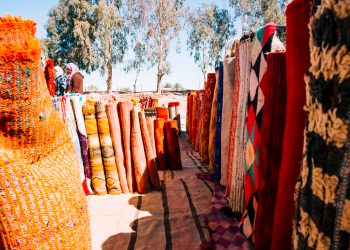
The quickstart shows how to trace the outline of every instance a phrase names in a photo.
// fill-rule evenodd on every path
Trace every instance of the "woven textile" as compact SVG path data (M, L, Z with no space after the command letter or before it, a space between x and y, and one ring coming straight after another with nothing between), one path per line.
M248 135L245 150L244 188L246 208L244 215L243 225L240 227L247 238L252 238L253 234L255 216L258 204L257 195L257 189L259 185L259 174L261 143L262 136L261 131L264 101L265 99L264 94L260 86L266 80L267 58L267 54L266 53L275 51L285 49L284 45L282 44L277 35L277 27L274 23L270 23L265 26L258 29L255 33L252 50L252 69L250 74L248 98L247 103L247 116L246 127Z
M235 56L236 54L235 62L234 77L233 94L231 103L232 107L230 128L228 132L229 141L228 142L228 150L226 159L227 161L227 183L225 193L226 197L228 197L228 200L231 200L230 193L231 195L232 185L236 185L236 182L233 182L233 173L234 147L236 138L237 114L239 103L240 79L240 66L239 59L240 61L239 52L239 43L237 43L235 50ZM234 199L237 201L240 199ZM235 208L234 211L238 211Z
M99 100L96 104L96 115L97 119L98 131L101 147L103 162L106 178L107 190L108 194L119 194L122 192L119 179L114 152L112 141L110 134L110 130L107 115L105 111L105 104Z
M171 170L182 170L181 155L179 141L178 135L178 131L177 122L173 120L172 120L165 122L166 140L166 149L168 161L168 165Z
M147 127L148 130L151 143L153 152L156 157L155 137L154 130L154 121L156 118L156 113L154 109L152 110L145 110L146 121Z
M40 63L40 50L39 41L33 38L36 30L34 21L25 21L20 18L10 17L0 18L0 167L0 237L0 249L91 249L89 218L86 198L79 179L78 162L68 130L54 108L45 81L43 68Z
M139 109L138 107L134 106L131 112L131 149L133 162L137 187L137 191L142 194L145 193L150 192L151 190L147 168L147 163L145 151L142 138L140 124L138 115Z
M140 124L143 143L144 146L147 163L147 169L150 182L152 188L156 190L160 190L160 181L157 169L157 160L156 153L157 152L153 151L153 147L151 143L149 131L148 131L146 119L144 111L142 111L138 113Z
M80 179L84 189L86 196L90 194L89 190L87 189L84 171L84 168L82 158L81 149L78 134L75 116L70 98L62 97L61 100L63 99L62 103L61 103L60 107L64 109L65 115L65 122L68 128L69 133L72 140L76 155L77 158L79 163L79 167Z
M282 154L284 129L286 110L286 63L285 52L275 52L267 54L267 66L266 81L262 82L260 86L264 94L265 99L264 108L264 113L262 119L261 133L263 136L261 142L259 178L259 184L258 191L259 203L256 216L254 236L255 240L255 249L270 249L275 205L276 200L278 180Z
M54 73L54 61L50 59L48 59L47 61L46 59L45 72L45 78L47 85L48 90L51 96L55 96L56 88L54 78L55 80Z
M222 117L223 95L223 74L224 74L222 61L219 66L218 90L217 97L216 121L215 138L215 161L214 176L214 180L218 182L220 182L221 176L221 137L222 121Z
M202 114L203 105L204 91L202 90L197 92L198 96L197 99L196 116L197 123L195 132L196 136L195 143L194 147L196 152L199 152L200 142L201 126L203 118L201 114Z
M223 61L223 95L222 112L221 147L221 175L220 184L227 187L227 176L228 170L227 163L227 157L229 153L228 148L229 150L229 140L230 136L229 135L232 116L232 112L233 106L237 106L237 102L233 104L232 101L234 93L233 94L235 79L235 58L228 58Z
M164 107L157 107L156 110L157 114L157 118L161 118L167 120L169 119L168 110L168 108Z
M115 156L115 160L119 178L120 184L121 189L123 193L129 193L129 191L126 174L126 168L124 164L124 155L122 143L122 137L119 118L117 110L117 103L110 103L106 105L106 111L108 119L110 131L110 134L112 141Z
M298 181L297 186L296 215L294 233L294 249L349 249L350 217L350 174L349 170L350 148L349 140L350 108L350 42L349 31L350 10L348 1L315 1L312 7L312 15L310 23L310 58L311 64L306 79L306 109L307 116L304 155L302 165L301 176Z
M276 205L274 213L271 249L277 250L284 249L289 249L292 244L292 219L295 212L294 194L296 182L300 172L300 167L302 160L302 152L305 121L305 113L303 109L305 102L305 87L304 76L309 64L310 53L309 50L309 33L308 26L310 18L310 2L302 0L295 0L288 4L286 9L287 23L287 49L286 53L287 73L286 119L283 140L283 148L281 168L280 170Z
M165 120L163 119L158 119L154 120L155 142L156 148L156 152L158 160L158 170L166 170L167 168L167 164L166 149L165 129Z
M216 113L217 105L218 85L218 80L219 74L218 76L218 71L216 71L216 82L213 96L211 110L210 120L209 135L208 145L209 165L209 169L210 173L214 174L215 160L215 144L216 124Z
M83 97L81 96L71 96L70 99L74 112L77 130L77 132L80 144L82 163L83 161L84 172L85 178L83 186L85 193L88 195L93 193L91 189L91 172L88 155L88 147L87 134L84 121L84 117L82 111L82 107Z
M85 123L86 130L88 138L88 143L89 159L91 171L91 182L93 190L96 195L102 195L107 194L106 179L103 165L101 149L100 142L98 134L98 130L96 116L95 102L90 100L86 100L88 101L83 105L82 110L84 115Z
M197 109L198 95L198 91L196 91L193 96L192 114L191 127L191 144L193 148L195 146L197 131Z
M120 120L123 143L124 161L124 162L126 169L128 187L130 192L136 192L137 188L136 186L135 175L132 159L131 148L130 134L131 130L131 115L132 103L128 102L120 102L118 105L119 116Z
M206 82L203 104L202 122L200 143L202 148L201 147L202 156L201 154L202 159L202 163L207 164L209 161L208 147L209 143L209 131L211 116L211 111L212 105L215 86L216 82L216 78L215 73L210 73L207 77L207 84Z

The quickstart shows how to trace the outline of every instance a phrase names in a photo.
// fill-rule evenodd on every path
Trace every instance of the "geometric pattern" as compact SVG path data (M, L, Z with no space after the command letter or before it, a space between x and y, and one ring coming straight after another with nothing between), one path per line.
M227 213L229 204L225 196L225 188L218 183L214 181L214 187L212 201L209 213L206 220L206 224L208 228L210 236L211 242L211 246L202 247L202 249L244 249L248 250L253 249L252 244L247 239L239 230L239 223L235 217ZM197 175L198 179L211 180L213 177L208 173L202 173Z
M256 30L252 50L252 66L250 76L249 90L248 95L246 129L247 133L246 144L244 176L244 183L245 201L246 209L245 209L240 227L245 236L254 242L253 236L255 215L257 210L258 202L257 192L259 183L258 174L260 162L260 155L261 139L262 137L261 132L263 109L265 97L261 87L262 82L266 81L267 59L267 53L272 52L270 48L279 49L286 49L277 36L277 27L274 23L270 23Z

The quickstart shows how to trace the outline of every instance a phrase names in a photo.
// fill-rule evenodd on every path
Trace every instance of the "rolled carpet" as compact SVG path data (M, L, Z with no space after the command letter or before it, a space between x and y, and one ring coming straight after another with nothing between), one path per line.
M81 149L78 135L76 121L73 109L72 104L69 97L62 97L63 99L67 99L63 102L65 106L65 115L66 117L65 122L68 128L74 147L79 164L79 168L80 178L86 195L89 195L90 193L86 186L85 176L84 172L84 168L82 158Z
M271 249L275 250L291 248L292 243L292 222L295 211L294 193L297 180L300 174L300 168L302 160L303 143L305 123L305 112L303 109L306 103L305 85L304 76L310 64L309 33L308 25L310 20L310 1L299 0L295 0L287 5L286 11L287 31L286 29L287 43L286 59L287 67L287 85L286 108L286 117L283 142L282 162L279 177L276 205L274 213L272 238L271 243Z
M232 171L231 190L229 198L229 203L232 209L237 212L242 213L244 209L244 187L243 183L244 165L245 148L245 144L247 140L247 134L245 128L246 117L247 111L247 100L249 89L249 80L251 69L251 64L252 42L255 33L251 33L251 34L243 37L240 42L239 47L239 81L240 86L238 96L237 116L236 129L234 137L234 148L232 162Z
M157 157L156 154L155 140L154 127L154 121L156 118L156 113L155 109L147 109L144 111L145 113L147 128L148 130L151 143L154 156Z
M238 198L234 198L231 194L232 188L234 184L235 186L235 181L233 181L234 176L233 173L236 169L233 165L234 157L234 148L236 137L237 120L238 116L237 114L239 103L240 79L240 64L239 43L236 44L235 51L235 59L234 80L233 93L231 105L232 105L231 119L230 128L228 132L229 133L228 138L229 136L228 146L227 163L227 176L226 195L232 208L233 208L231 204L235 202L243 201L243 199ZM238 211L243 212L237 209L235 207L234 211ZM240 203L243 204L243 202ZM236 174L235 177L236 179Z
M219 69L218 90L217 99L216 120L215 141L215 161L214 176L214 180L218 182L220 182L221 178L221 139L222 119L222 114L223 94L223 66L222 61L219 65Z
M199 93L198 94L196 112L197 118L196 116L197 124L197 129L195 130L196 136L195 144L194 147L196 152L199 152L200 142L201 127L202 121L202 116L201 116L204 93L203 89L197 92Z
M126 174L126 168L124 164L124 154L122 144L122 137L121 132L120 123L117 110L117 103L110 103L106 105L106 111L108 118L109 126L110 130L110 134L112 141L115 156L115 160L119 178L121 189L123 193L129 193L129 191Z
M131 150L130 131L131 133L131 115L132 103L128 102L120 102L118 105L118 111L120 119L121 128L123 143L124 158L126 170L127 179L128 187L130 192L136 192L137 188L135 178L135 174L133 166Z
M258 193L259 203L255 220L255 229L254 233L255 243L255 249L270 249L273 224L273 215L275 208L278 182L279 172L281 166L281 162L283 143L283 138L286 110L286 63L285 52L273 52L267 54L267 66L266 81L262 82L261 86L265 99L261 130L263 137L261 141L260 162L260 168L258 172L259 178L259 182Z
M208 146L209 144L209 132L211 117L211 111L214 93L214 91L216 83L216 78L215 73L209 73L207 77L207 80L206 85L204 91L205 91L203 103L202 116L202 124L200 138L201 149L202 155L201 154L202 162L205 164L209 162Z
M167 120L169 119L168 112L168 108L164 107L157 107L156 110L157 114L157 118L161 118Z
M156 148L156 152L158 160L158 170L166 170L167 168L167 161L166 150L165 131L164 133L165 127L165 120L163 119L158 119L154 120L155 142Z
M180 102L174 102L175 106L175 117L177 118L175 118L177 121L178 123L179 133L180 135L182 131L181 128L181 120L180 109L179 111L180 107Z
M43 69L40 63L40 41L34 38L36 24L30 20L23 20L19 17L6 16L0 19L0 76L0 183L0 249L91 249L90 225L87 202L79 177L79 163L69 133L66 126L54 108L44 78Z
M234 93L233 94L235 79L235 60L237 60L233 57L231 58L227 58L223 60L223 91L222 114L222 120L221 143L221 175L220 184L227 187L227 175L228 171L227 160L229 152L229 134L231 122L233 105L237 105L237 103L232 105L232 101Z
M105 105L99 100L96 104L97 122L102 154L104 167L105 171L107 186L107 190L108 194L119 194L122 192L119 179L114 152L112 141L110 134L108 119L105 110Z
M84 168L85 179L85 183L83 185L84 190L87 195L94 193L91 189L91 172L88 155L88 147L87 134L84 121L84 117L82 111L83 96L71 96L70 99L73 107L76 120L77 129L79 141L80 143L81 155Z
M95 102L89 100L83 105L82 109L84 116L86 129L88 137L88 141L89 159L91 170L91 181L93 190L96 195L102 195L107 194L106 179L103 165L102 156L99 137L98 132L96 116Z
M208 144L209 166L209 170L211 174L214 174L215 162L215 144L216 124L216 113L217 105L218 85L218 80L219 74L217 69L215 75L216 76L216 80L215 87L213 95L211 110L210 121L209 133Z
M137 187L137 191L142 194L146 193L151 191L151 187L149 181L148 170L146 156L142 138L140 124L138 115L139 109L138 107L134 106L131 111L131 149L134 166Z
M246 236L254 242L253 234L258 203L257 191L259 184L259 179L258 174L260 166L261 139L265 136L261 134L261 130L264 102L264 94L260 86L266 79L266 75L267 65L266 61L267 53L279 50L284 50L285 47L278 37L277 26L273 23L269 23L264 26L257 29L255 33L252 50L252 67L250 75L249 91L248 94L246 128L248 135L248 139L245 146L246 152L244 178L244 188L246 207L241 225L241 229Z
M176 116L175 113L175 103L173 102L169 102L168 105L169 119L173 120Z
M157 169L157 159L155 151L153 151L153 147L151 143L150 135L148 129L145 115L144 111L140 111L138 114L140 123L142 139L143 139L143 143L145 151L147 163L147 169L150 182L152 188L156 190L160 190L161 186L160 185L160 181Z
M182 168L181 156L179 140L178 135L178 131L177 122L173 120L170 120L165 123L166 141L166 146L167 152L166 154L168 158L169 168L172 170L181 170Z
M350 174L349 170L350 150L350 132L349 128L350 120L350 65L349 34L350 6L348 1L342 0L338 1L311 1L311 18L308 26L310 30L310 66L305 77L306 89L306 103L305 108L307 121L305 129L304 148L301 172L296 185L296 200L295 220L293 224L293 238L292 243L294 249L333 249L344 250L350 248Z
M198 91L196 91L193 96L192 110L191 131L191 144L194 148L196 139L197 123L197 107L198 95Z

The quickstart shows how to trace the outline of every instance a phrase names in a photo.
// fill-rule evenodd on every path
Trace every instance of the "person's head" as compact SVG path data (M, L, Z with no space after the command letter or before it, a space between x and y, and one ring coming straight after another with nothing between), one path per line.
M55 66L54 69L55 78L57 78L59 76L63 75L63 69L61 67L57 66Z
M65 67L65 70L67 75L71 75L73 73L77 71L79 71L79 70L78 66L72 63L68 63Z

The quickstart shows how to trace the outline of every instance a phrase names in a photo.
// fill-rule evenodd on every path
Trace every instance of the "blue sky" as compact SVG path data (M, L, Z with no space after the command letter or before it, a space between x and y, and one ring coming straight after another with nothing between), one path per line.
M187 37L185 33L180 36L181 46L181 53L175 53L176 46L178 39L172 41L170 54L169 55L169 61L171 65L171 74L168 76L164 76L162 82L164 83L168 82L173 84L178 82L188 89L198 89L203 87L203 77L201 72L187 51L186 41ZM8 14L22 17L28 19L33 19L37 24L37 37L42 38L46 37L45 24L47 20L47 14L50 8L57 4L58 0L0 0L0 15L2 16ZM118 88L129 87L131 90L135 77L135 73L131 72L127 74L123 72L120 65L116 65L113 71L113 90ZM156 69L152 67L152 69L141 72L138 79L137 89L140 90L142 84L142 90L155 90L156 86ZM92 84L98 86L100 90L106 90L106 85L105 81L106 77L102 77L97 71L90 74L85 74L84 85L86 87ZM215 3L222 7L229 8L228 4L228 0L187 0L187 5L193 8L199 7L203 2L208 3Z

